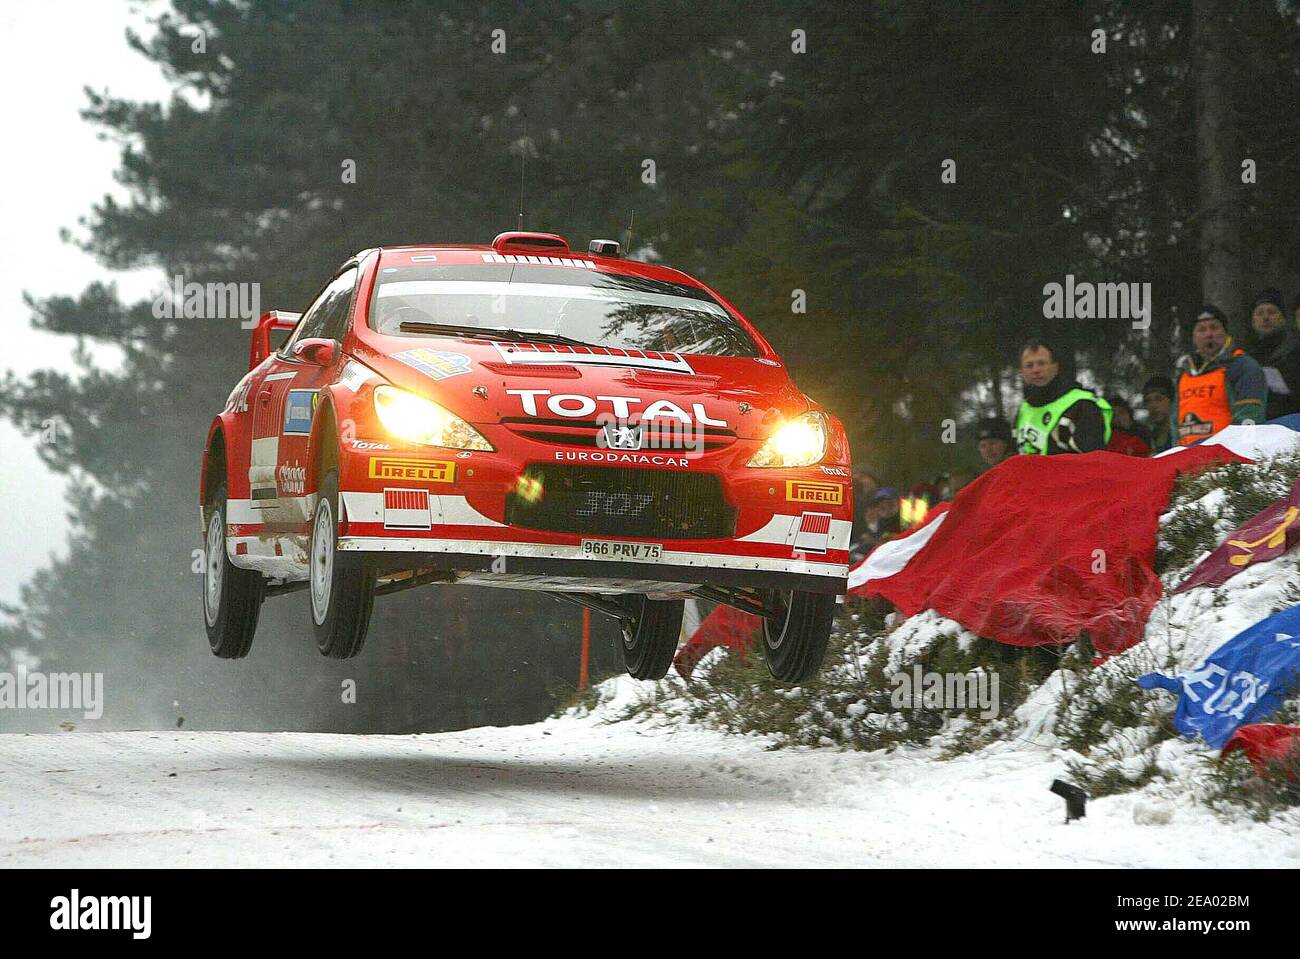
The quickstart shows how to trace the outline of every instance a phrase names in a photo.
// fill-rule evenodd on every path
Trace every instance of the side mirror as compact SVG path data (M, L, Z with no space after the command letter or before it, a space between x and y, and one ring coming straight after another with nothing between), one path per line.
M310 363L323 367L329 367L333 362L337 346L333 340L325 338L310 337L301 340L295 344L292 351L294 355Z
M301 314L278 311L269 311L261 316L252 333L250 346L249 369L255 368L269 356L271 351L270 336L272 330L292 330L301 318Z

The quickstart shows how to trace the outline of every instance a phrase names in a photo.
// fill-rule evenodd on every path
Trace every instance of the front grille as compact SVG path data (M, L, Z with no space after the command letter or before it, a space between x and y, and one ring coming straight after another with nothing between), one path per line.
M641 451L660 452L684 451L711 452L724 448L735 442L737 434L733 430L711 427L685 427L675 420L647 422L644 427ZM501 421L507 428L521 436L547 443L590 448L603 448L601 436L605 425L602 421L588 420L506 417ZM630 425L638 425L636 420L629 420Z
M511 525L552 532L566 532L605 537L639 537L665 539L708 539L734 536L736 512L723 499L720 479L712 474L545 464L531 467L506 500L506 521Z

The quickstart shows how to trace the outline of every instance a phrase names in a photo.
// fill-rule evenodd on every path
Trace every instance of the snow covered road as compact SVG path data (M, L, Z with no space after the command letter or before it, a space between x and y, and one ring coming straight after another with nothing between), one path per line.
M0 736L0 864L7 866L345 866L1284 866L1300 866L1300 834L1279 826L1220 822L1189 800L1126 796L1092 802L1087 820L1063 825L1063 802L1046 790L1058 768L1044 750L1019 744L944 763L922 753L873 754L765 749L762 741L697 729L565 718L530 726L404 737L282 733L140 732ZM1136 819L1171 820L1162 826L1136 823Z

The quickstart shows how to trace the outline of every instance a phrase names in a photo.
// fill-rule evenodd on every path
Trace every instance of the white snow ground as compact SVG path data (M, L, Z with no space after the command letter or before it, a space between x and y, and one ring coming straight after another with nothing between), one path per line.
M1294 822L1221 821L1189 797L1146 791L1090 802L1086 820L1063 824L1064 802L1047 790L1064 763L1048 749L1018 741L946 762L923 750L887 754L795 749L770 751L765 741L664 722L601 722L637 685L622 679L609 688L615 701L587 717L569 716L529 726L416 736L355 736L287 733L143 732L0 735L0 864L7 866L597 866L995 866L1120 867L1300 866L1300 834Z

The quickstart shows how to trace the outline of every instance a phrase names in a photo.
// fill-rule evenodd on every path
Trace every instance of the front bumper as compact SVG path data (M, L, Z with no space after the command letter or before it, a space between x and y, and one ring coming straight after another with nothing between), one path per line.
M789 470L746 469L756 441L738 441L725 449L687 457L650 452L648 463L609 462L609 458L631 454L567 449L506 433L505 427L485 424L480 428L500 450L474 453L424 449L346 450L341 465L340 557L384 571L417 569L476 574L466 581L479 582L491 576L659 584L782 588L832 594L845 593L852 511L847 465ZM575 511L571 523L543 528L512 516L509 504L540 466L544 474L557 465L585 469L591 477L607 470L668 476L701 473L716 476L731 522L694 528L697 539L637 531L619 533L600 531L590 512ZM662 552L653 560L602 557L583 552L583 539L657 544ZM666 486L678 504L683 501L678 488ZM619 495L603 494L607 505ZM669 520L664 526L686 530Z
M630 582L791 589L838 595L846 591L847 563L792 558L665 549L655 562L631 562L584 555L580 546L506 541L483 541L364 535L341 537L337 548L354 562L383 571L417 568L453 572L493 573L508 576L550 577L568 579L625 580Z

